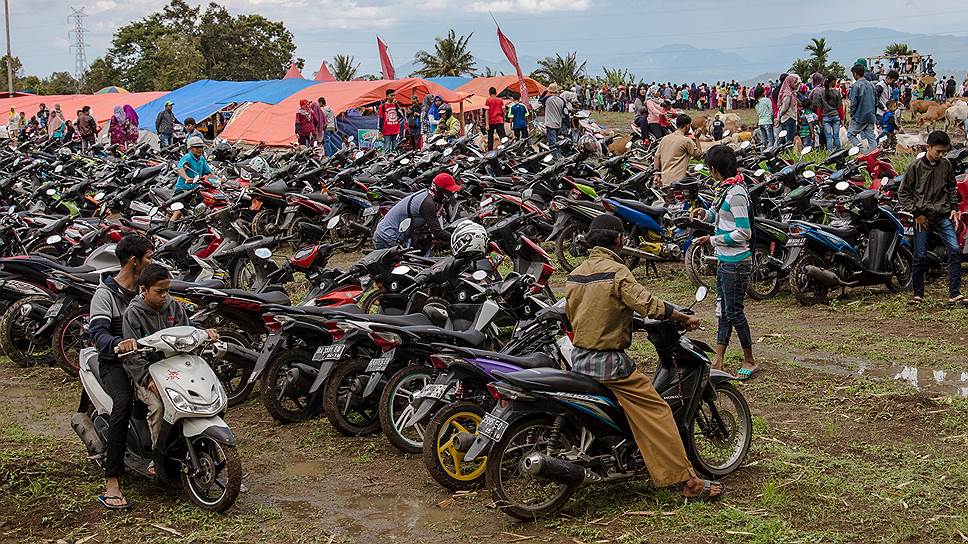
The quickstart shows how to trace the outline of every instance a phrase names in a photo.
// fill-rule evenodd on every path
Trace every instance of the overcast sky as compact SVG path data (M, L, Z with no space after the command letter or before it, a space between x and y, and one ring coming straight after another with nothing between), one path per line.
M728 2L716 0L409 0L221 0L231 12L259 13L271 19L284 21L296 38L298 56L307 60L306 76L310 78L323 58L330 59L337 53L353 54L362 63L363 72L379 72L375 36L379 33L390 46L395 65L401 66L411 61L416 50L432 48L434 36L445 34L450 27L463 34L474 32L470 47L478 57L492 61L502 60L489 10L515 44L519 55L539 57L578 50L579 55L623 55L676 42L740 53L761 39L827 30L848 30L860 27L885 27L907 32L968 36L968 0L757 0ZM22 58L26 73L46 75L53 71L74 71L74 53L70 48L70 0L10 0L13 54ZM73 6L86 5L87 55L90 61L106 52L115 28L163 7L165 0L77 0ZM880 43L871 43L872 54L884 46Z

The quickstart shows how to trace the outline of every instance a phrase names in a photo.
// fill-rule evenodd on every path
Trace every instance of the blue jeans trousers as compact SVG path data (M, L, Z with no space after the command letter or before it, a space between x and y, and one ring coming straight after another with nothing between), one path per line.
M961 277L962 273L961 262L961 254L954 225L950 218L946 218L924 229L915 229L913 238L914 246L912 269L912 279L914 296L924 296L924 262L928 247L929 233L934 232L940 237L946 249L948 260L948 278L949 296L954 297L960 294Z
M747 348L752 346L751 334L749 324L745 314L744 303L751 270L751 260L746 260L738 263L719 262L717 270L717 304L718 328L716 341L718 345L728 345L734 328L743 348Z

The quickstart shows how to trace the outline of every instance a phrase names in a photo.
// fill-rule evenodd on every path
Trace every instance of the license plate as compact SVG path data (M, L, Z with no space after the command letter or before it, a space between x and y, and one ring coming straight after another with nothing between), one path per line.
M443 397L448 387L448 384L428 384L414 396L420 398L426 398L439 399Z
M914 229L912 228L914 227L904 227L904 235L907 236L913 236Z
M393 349L389 352L381 357L372 358L366 368L366 372L384 372L393 360Z
M488 413L481 422L477 429L478 433L496 442L499 441L508 427L508 423L503 420Z
M346 348L346 345L342 344L332 344L318 347L313 356L313 361L340 360Z
M50 307L45 314L45 319L49 319L57 316L61 309L62 309L63 305L62 303L56 303Z
M295 205L290 205L292 206L287 206L284 211L286 213L293 213L297 211L299 206Z
M363 218L364 217L371 217L369 216L376 215L379 211L379 206L371 206L369 207L364 209L362 213Z
M260 210L262 206L262 201L258 200L252 200L250 207L251 210L256 211Z
M792 213L785 213L781 214L781 221L785 223L789 222L790 221L792 217Z
M800 247L804 246L806 242L806 238L800 237L796 237L794 238L789 238L786 245L788 247Z

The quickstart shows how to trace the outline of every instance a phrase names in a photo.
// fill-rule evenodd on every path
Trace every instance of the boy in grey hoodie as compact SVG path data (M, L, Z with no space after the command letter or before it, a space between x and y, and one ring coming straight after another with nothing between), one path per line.
M124 339L138 340L164 329L177 326L194 326L182 305L169 296L170 274L166 268L156 263L146 267L140 278L140 294L131 301L123 315L122 330ZM126 357L124 364L125 369L133 381L137 398L148 406L148 424L153 447L155 447L163 419L163 406L158 389L148 373L148 366L159 359L158 355L139 356ZM216 340L218 335L215 329L207 329L207 333L212 340Z

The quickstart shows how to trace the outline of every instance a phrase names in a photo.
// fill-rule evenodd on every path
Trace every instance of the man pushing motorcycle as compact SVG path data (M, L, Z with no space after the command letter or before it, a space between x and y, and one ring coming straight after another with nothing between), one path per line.
M670 304L656 297L637 281L617 253L624 243L624 228L621 220L610 214L602 214L592 221L585 240L591 247L588 259L572 271L566 282L566 312L574 330L572 370L592 377L604 384L614 393L626 414L637 445L655 485L659 487L678 485L684 497L707 500L720 498L726 489L721 482L699 479L688 458L670 407L657 392L648 376L636 369L635 362L624 352L631 344L631 324L634 312L655 319L671 319L680 322L688 331L699 327L699 318L678 311Z

